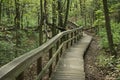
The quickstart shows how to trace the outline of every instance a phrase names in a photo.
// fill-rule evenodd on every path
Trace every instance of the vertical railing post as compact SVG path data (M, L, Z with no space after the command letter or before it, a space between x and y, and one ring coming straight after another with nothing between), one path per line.
M76 37L76 43L77 41L77 30L75 31Z
M69 42L67 42L66 44L66 48L67 50L69 46ZM69 38L69 34L67 34L66 37L66 42Z
M78 30L76 30L76 41L78 41Z
M56 58L56 66L59 60L59 53ZM60 43L59 44L60 41L58 39L57 46L56 50L58 50Z
M73 37L73 33L71 31L71 39ZM71 40L71 47L73 44L73 40Z
M73 38L74 36L73 43L74 45L75 41L75 32L73 32Z
M52 57L53 53L53 49L52 47L49 51L49 61ZM52 63L49 68L49 78L51 76L52 72Z
M75 39L74 37L74 43L76 43L76 31L74 31L74 35Z
M78 34L76 29L76 43L77 41L77 34Z
M82 29L80 29L79 32L80 32L79 36L79 40L82 36Z
M78 41L80 38L81 32L79 28L78 33L79 33L78 37Z
M15 79L18 80L24 80L24 72L23 72Z
M83 36L83 29L81 29L81 36Z
M60 51L60 57L62 55L63 51L63 46ZM60 40L60 44L64 43L63 42L63 36Z
M37 61L37 75L39 75L42 70L42 57L40 57ZM42 80L42 79L41 78L41 80Z
M79 37L80 33L78 28L77 33L77 41L79 41Z
M74 38L74 32L72 32L72 37ZM72 44L74 44L74 39L72 40Z

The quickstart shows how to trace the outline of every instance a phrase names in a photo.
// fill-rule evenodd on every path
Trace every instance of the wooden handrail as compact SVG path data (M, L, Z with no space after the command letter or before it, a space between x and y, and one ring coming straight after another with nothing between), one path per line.
M42 54L49 52L49 50L53 48L55 44L56 46L57 42L61 41L61 39L67 35L71 35L70 38L68 38L64 39L64 40L59 46L59 47L55 53L44 68L43 69L38 76L37 80L38 79L42 77L40 76L44 74L41 73L44 73L45 70L48 69L58 54L58 52L60 52L64 44L69 43L67 42L71 41L71 46L73 41L74 42L73 40L78 40L78 38L80 38L82 30L82 27L79 28L78 28L71 30L65 31L60 33L51 39L50 40L39 47L17 58L7 64L0 68L0 80L22 80L17 77L20 76L25 70L26 69L35 61L41 57L44 55Z

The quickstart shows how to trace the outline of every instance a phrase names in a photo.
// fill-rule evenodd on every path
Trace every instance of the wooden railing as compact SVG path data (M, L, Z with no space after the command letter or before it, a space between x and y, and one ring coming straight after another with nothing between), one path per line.
M0 68L0 80L24 80L24 71L32 64L36 61L37 61L37 71L35 72L39 73L36 76L36 80L41 80L46 71L50 72L49 73L49 77L50 77L53 70L51 69L53 69L52 64L53 66L53 62L56 63L55 65L57 65L57 61L58 62L60 57L65 49L69 48L71 46L75 43L81 38L82 34L82 27L78 28L75 29L71 30L70 30L63 32L60 33L44 44L37 48L15 59L9 63ZM49 60L45 66L44 67L40 67L42 66L41 62L42 64L42 59L41 59L43 55L47 54L48 52L49 54ZM53 49L56 48L58 49Z

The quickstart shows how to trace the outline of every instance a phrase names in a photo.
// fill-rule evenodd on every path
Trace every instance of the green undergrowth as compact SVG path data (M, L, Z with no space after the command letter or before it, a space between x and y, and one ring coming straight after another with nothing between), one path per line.
M108 55L111 53L107 53L103 50L101 50L101 51L97 58L96 64L100 70L104 73L106 79L107 78L109 77L110 78L115 78L115 80L120 80L120 54L116 59L114 56Z
M27 52L37 47L38 47L38 34L36 34L33 32L28 32L26 33L24 32L19 33L21 34L21 37L19 38L20 42L19 41L20 44L18 48L16 48L16 43L15 45L16 42L14 38L16 37L13 36L6 35L8 36L6 36L6 40L0 40L0 67L7 63L11 61L15 58L26 53ZM15 53L17 50L18 53L17 54Z
M113 37L114 47L118 55L117 58L114 58L114 56L111 56L109 52L110 52L109 49L109 47L107 37L106 31L105 27L99 29L99 33L97 34L100 38L99 44L101 48L101 50L98 56L97 55L97 60L96 64L100 70L102 70L105 76L107 77L104 77L108 80L109 78L113 78L109 80L120 80L120 54L119 56L120 50L120 25L119 23L111 22L111 26Z
M112 30L113 37L114 45L114 46L116 50L119 49L120 45L119 47L120 41L120 24L112 22L111 26ZM108 47L108 42L107 38L106 29L105 28L101 28L98 34L100 37L101 38L99 44L100 42L100 46L105 49L109 48Z

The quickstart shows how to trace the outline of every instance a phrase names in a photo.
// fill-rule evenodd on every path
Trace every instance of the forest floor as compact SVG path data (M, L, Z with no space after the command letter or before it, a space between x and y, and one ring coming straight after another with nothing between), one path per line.
M101 70L98 69L96 65L96 63L97 57L95 56L98 56L100 51L100 47L98 45L99 38L93 34L92 33L88 33L88 32L86 33L94 37L93 38L93 39L89 48L85 55L84 60L85 58L85 66L86 80L104 80L104 77L101 71Z
M93 41L92 41L90 46L84 57L85 61L84 59L85 63L85 68L86 80L120 80L120 79L116 79L117 75L119 75L120 73L120 71L118 72L114 70L113 70L110 68L105 68L107 67L100 68L98 64L97 58L102 54L100 53L104 50L100 48L99 43L100 38L93 33L89 32L85 32L88 34L92 36L93 36Z

